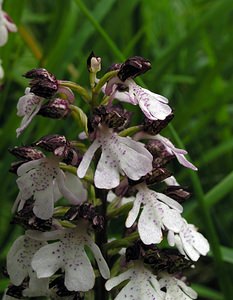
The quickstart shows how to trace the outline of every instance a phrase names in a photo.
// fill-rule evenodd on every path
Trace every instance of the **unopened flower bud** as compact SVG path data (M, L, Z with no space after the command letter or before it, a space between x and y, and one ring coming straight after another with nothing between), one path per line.
M36 95L41 97L48 98L48 99L55 95L58 89L58 83L56 78L55 75L42 68L38 68L40 69L33 69L24 74L23 76L27 78L31 79L29 86L31 87L30 92L34 93Z
M64 283L64 275L62 275L55 278L55 279L50 282L49 287L51 289L55 292L58 297L64 297L64 300L66 296L67 297L70 299L70 295L71 296L75 297L71 299L79 300L83 300L84 298L84 297L81 292L71 291L69 291L66 287ZM57 300L57 297L56 298Z
M119 131L123 129L129 122L131 115L131 114L119 106L113 106L109 108L107 108L104 106L100 106L94 110L92 118L89 119L89 132L93 132L95 128L97 128L99 124L103 123L107 125L110 128L118 129Z
M149 263L152 269L157 272L166 271L170 274L181 272L186 269L191 267L190 266L194 263L193 262L189 260L176 249L158 249L157 255L155 256L152 252L151 254L144 258L144 263ZM152 258L153 262L148 259L148 258ZM154 260L153 258L154 255Z
M178 250L174 249L160 249L154 244L146 245L140 240L136 240L134 244L126 249L126 261L128 262L132 260L142 259L144 263L149 265L156 272L161 272L166 271L171 274L179 272L191 266L193 262L186 259L184 255L180 254Z
M144 258L147 254L153 252L155 255L155 253L160 250L154 244L146 245L140 240L136 240L132 246L127 247L126 252L126 261L128 262L131 260L136 260L142 258Z
M67 141L65 136L61 135L53 134L55 135L48 135L43 137L39 140L37 142L33 143L33 145L41 148L47 151L53 152L58 148L62 146L67 145Z
M102 230L104 227L104 217L97 213L94 206L88 203L84 203L78 206L74 206L69 209L64 216L63 219L73 221L78 220L81 218L89 221L94 229L98 230Z
M21 160L16 162L11 163L11 165L9 169L9 172L16 174L17 174L17 171L20 166L25 163L25 160Z
M89 118L88 119L88 130L90 133L94 131L98 126L98 125L102 123L104 118L105 117L107 112L106 113L106 108L105 106L101 106L96 108L95 108L91 117Z
M63 162L69 165L76 166L76 167L78 166L80 162L82 157L80 155L77 149L67 147L67 150L66 155L63 159ZM54 154L56 155L56 150Z
M107 70L107 72L118 70L120 70L120 69L122 65L122 63L115 63L111 65Z
M48 118L59 119L65 118L70 112L69 104L68 101L67 101L63 99L57 98L53 100L42 106L38 113L38 114Z
M151 63L146 59L142 57L138 56L135 56L128 59L122 64L118 73L118 78L119 76L120 80L124 81L129 78L134 78L146 72L150 69L151 69Z
M154 168L158 167L162 167L165 165L174 158L175 158L175 156L167 151L165 147L161 142L157 140L152 140L154 141L150 141L146 146L147 150L153 155L153 160L152 164Z
M174 115L175 114L171 113L163 120L151 120L145 117L143 123L143 130L148 133L152 135L156 135L156 134L160 133L161 130L167 126L169 122L173 119Z
M140 257L141 253L140 244L136 242L131 246L127 247L125 257L126 257L126 261L128 262L132 260L138 260Z
M87 60L87 65L88 71L92 73L96 73L100 71L101 69L101 58L96 56L95 55L93 51L92 51Z
M172 198L180 203L184 202L186 200L190 197L190 193L185 187L177 186L168 186L165 192L164 193L171 198Z
M112 128L120 130L124 129L124 127L128 124L130 117L130 113L122 111L116 110L114 108L110 111L109 111L104 120L106 124L109 128Z
M19 159L27 160L27 161L39 159L43 157L44 157L44 155L41 151L36 149L36 148L29 146L24 146L20 147L15 147L11 149L9 149L9 152Z
M144 179L148 185L160 182L167 178L171 176L172 174L168 169L160 167L161 168L154 168L151 173L146 175L144 178Z
M19 299L23 298L23 290L27 287L25 282L23 282L23 283L17 286L12 284L8 286L8 288L6 292L6 295L14 298Z
M50 230L52 226L52 218L50 218L46 220L41 219L35 216L33 212L33 201L27 201L23 209L19 211L15 214L11 223L14 224L18 224L25 228L25 229L29 229L42 231L44 232Z

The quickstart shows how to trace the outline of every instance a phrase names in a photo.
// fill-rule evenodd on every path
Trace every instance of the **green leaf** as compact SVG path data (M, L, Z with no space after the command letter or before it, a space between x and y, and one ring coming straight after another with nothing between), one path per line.
M221 248L222 254L224 261L229 263L233 264L233 249L231 248L226 247L222 246Z
M207 207L211 207L221 200L222 199L230 192L233 190L233 171L225 177L205 195L205 200Z

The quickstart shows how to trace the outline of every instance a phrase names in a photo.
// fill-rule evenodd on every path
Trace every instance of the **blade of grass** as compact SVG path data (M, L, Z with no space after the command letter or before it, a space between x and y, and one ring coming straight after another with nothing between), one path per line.
M221 249L224 260L225 261L229 263L233 264L233 249L231 248L226 247L222 246Z
M233 171L225 177L220 183L215 186L207 193L205 197L205 201L207 208L207 209L212 207L215 204L226 196L229 192L233 190Z
M166 69L168 68L170 63L176 58L179 51L188 44L193 37L202 27L204 25L211 20L216 18L222 12L226 12L229 8L229 2L230 1L226 0L225 1L221 1L213 3L212 4L203 16L203 17L199 19L197 23L190 29L186 35L165 51L157 60L157 66L155 72L156 77L160 77L165 71L166 74Z
M42 51L41 47L38 42L34 36L25 26L22 25L18 27L19 34L20 34L22 38L37 60L40 60L42 57Z
M45 55L42 59L42 64L46 66L50 70L55 73L59 77L64 69L65 65L63 59L64 54L68 48L68 41L72 35L75 28L77 13L77 9L73 2L66 2L66 7L64 10L64 3L59 1L59 5L60 7L57 11L57 15L56 22L54 23L56 30L52 27L51 32L56 32L57 34L55 41L48 40L47 51L43 53ZM49 37L52 35L50 33ZM53 54L56 53L56 55Z
M202 156L199 161L199 165L201 166L206 165L217 158L223 155L227 152L232 150L233 148L233 140L228 140L226 141L225 141L221 144L216 146L215 148L211 149L205 153L206 154Z
M225 196L233 190L233 183L232 185L233 179L233 171L225 177L216 185L208 192L206 194L204 197L204 201L207 209L209 209L224 198ZM188 206L184 214L188 218L198 206L196 202L193 202Z

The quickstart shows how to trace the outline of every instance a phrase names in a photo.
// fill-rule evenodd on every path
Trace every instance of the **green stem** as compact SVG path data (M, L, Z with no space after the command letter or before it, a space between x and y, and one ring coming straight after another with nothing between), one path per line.
M71 147L73 147L77 148L80 152L84 154L87 150L87 148L85 144L77 141L71 141L70 143Z
M73 166L69 165L67 165L64 163L59 163L59 167L64 171L68 171L68 172L73 174L76 175L77 175L77 168Z
M69 165L67 165L64 163L59 163L60 170L61 168L64 172L65 171L69 172L75 175L77 175L77 168ZM88 183L93 184L93 178L90 176L86 175L83 179L88 182Z
M102 232L96 232L96 243L99 247L101 250L107 261L107 250L106 252L103 246L107 243L108 238L107 231L107 220L106 216L107 208L107 192L109 191L102 189L96 189L96 196L102 200L101 211L101 216L102 214L105 218L104 226L103 230L100 231ZM105 288L105 281L101 276L96 279L96 288L95 299L98 300L107 300L108 296L107 292Z
M101 90L101 89L108 80L109 82L109 80L117 75L118 71L114 70L115 71L111 71L107 73L101 78L100 79L96 86L92 89L92 105L95 106L99 104L98 102L97 104L97 98Z
M66 81L60 80L59 83L59 85L66 87L68 87L72 90L76 92L81 95L82 98L89 104L90 104L91 98L87 90L81 86L75 83L70 81Z
M72 105L69 106L69 107L71 111L71 115L74 119L79 127L81 127L81 129L85 131L86 134L88 134L88 130L87 125L88 122L86 114L82 111L82 109L76 106Z
M203 189L199 178L196 172L189 170L189 174L193 184L195 192L198 202L200 212L202 215L202 220L204 224L205 229L207 233L209 242L212 250L213 256L215 262L216 270L218 274L218 280L225 300L231 299L232 295L232 285L230 281L229 275L224 264L224 263L221 251L220 244L217 234L214 227L208 207L205 201L205 197ZM170 123L168 127L170 131L178 146L183 149L185 148L182 142L174 128Z
M121 239L118 239L108 243L104 245L104 249L107 250L111 250L112 252L112 253L116 251L116 254L121 248L126 247L127 247L133 243L131 242L133 242L139 238L139 236L138 232L134 232L128 236Z
M119 136L123 137L130 136L131 136L138 132L142 130L142 126L140 125L136 125L138 126L133 126L125 129L120 132L119 131Z
M110 204L107 211L107 218L110 219L115 218L113 217L118 217L122 215L127 215L132 208L132 203L127 203L123 205L118 208L114 207L110 207Z
M118 70L114 70L109 72L108 72L105 74L104 75L102 78L100 78L99 82L97 84L94 89L94 92L98 94L105 83L110 80L110 79L114 77L118 74Z

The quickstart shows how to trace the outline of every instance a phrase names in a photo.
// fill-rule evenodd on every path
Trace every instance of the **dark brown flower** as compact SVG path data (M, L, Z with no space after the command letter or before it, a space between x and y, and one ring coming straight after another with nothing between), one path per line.
M9 151L9 152L19 159L22 159L27 161L39 159L45 156L44 155L40 150L39 150L34 147L30 146L22 146L20 147L15 147L7 150Z
M117 76L121 79L120 80L124 81L129 78L134 78L146 72L150 69L151 69L151 63L146 59L142 57L138 56L134 56L126 60L120 67L120 69Z
M79 218L89 221L93 228L97 230L102 230L104 226L104 217L102 216L98 213L93 205L89 203L83 203L82 205L76 206L71 207L66 213L63 218L64 220L68 220L73 221L81 219Z
M38 115L42 115L42 116L54 119L61 119L66 117L70 112L69 104L68 101L67 101L63 99L57 98L53 100L52 100L45 104L41 107L38 113Z
M55 95L58 89L58 83L56 78L55 75L49 72L46 69L42 68L38 68L40 69L33 69L25 73L23 76L31 80L29 84L30 88L30 92L31 92L38 96L43 97L48 99Z
M36 146L41 148L47 151L53 152L59 147L67 145L68 142L67 141L65 136L56 134L52 134L54 135L48 135L43 137L39 140L34 143L33 142L33 146Z
M175 114L171 113L163 120L151 120L145 117L143 123L143 130L148 133L152 135L156 135L156 134L160 133L161 130L165 128L172 119L173 119L174 115Z

